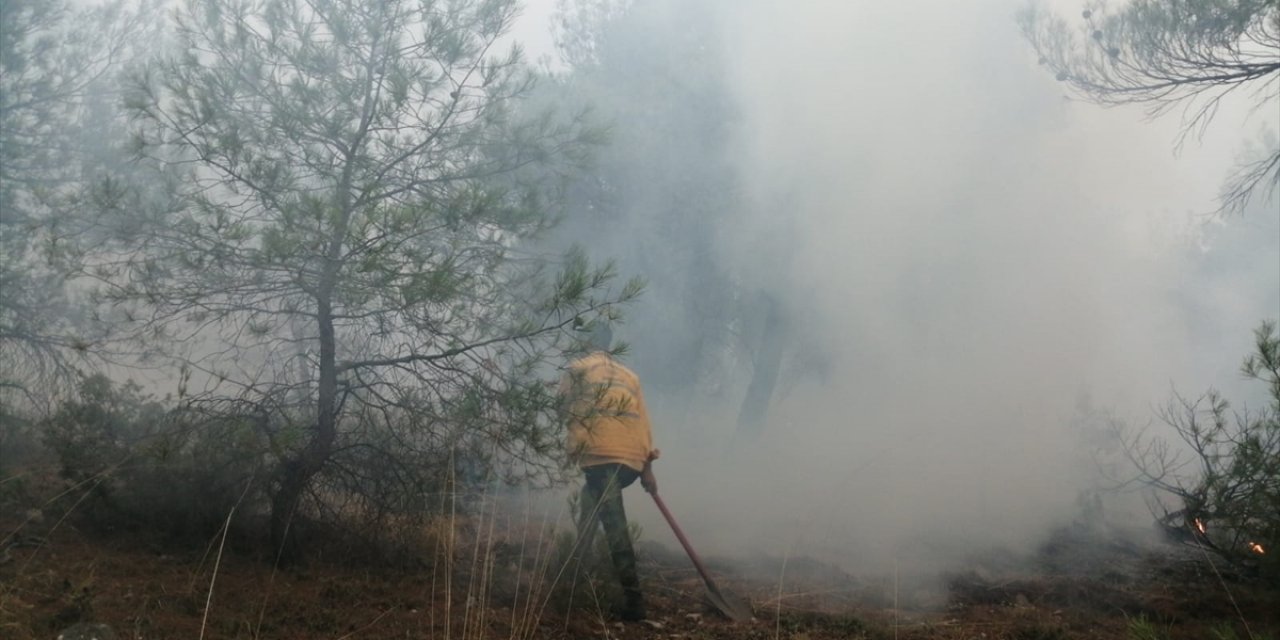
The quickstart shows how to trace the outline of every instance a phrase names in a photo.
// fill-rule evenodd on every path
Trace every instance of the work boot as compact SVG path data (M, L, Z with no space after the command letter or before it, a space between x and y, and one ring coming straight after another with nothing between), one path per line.
M625 595L625 604L619 612L619 616L623 621L636 622L644 620L647 616L645 604L643 596L639 591L627 591Z

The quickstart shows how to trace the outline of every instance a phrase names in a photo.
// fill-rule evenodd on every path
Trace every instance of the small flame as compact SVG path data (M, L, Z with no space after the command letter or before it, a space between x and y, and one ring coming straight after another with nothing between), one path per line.
M1249 549L1254 552L1260 554L1266 554L1265 550L1261 544L1254 542L1250 541L1248 544Z
M1206 534L1206 528L1204 524L1201 519L1197 518L1194 521L1194 525L1197 530L1202 534Z

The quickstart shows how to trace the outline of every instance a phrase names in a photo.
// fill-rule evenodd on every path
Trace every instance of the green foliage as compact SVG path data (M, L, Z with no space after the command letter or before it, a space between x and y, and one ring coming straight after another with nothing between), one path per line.
M14 481L13 476L18 468L36 457L42 449L36 422L25 412L19 410L13 403L0 400L0 486Z
M97 152L110 145L120 123L108 123L115 112L109 104L109 86L123 61L137 54L130 45L132 37L145 28L145 5L137 11L127 11L123 2L108 1L86 9L61 0L0 0L0 165L0 394L0 402L39 405L56 389L74 382L74 365L100 346L98 337L79 318L82 306L66 290L66 263L79 257L75 248L87 228L77 197L102 160Z
M252 415L263 447L256 452L272 495L272 532L282 536L293 516L332 517L340 503L376 519L394 511L427 508L423 497L456 478L477 482L558 479L556 398L543 379L573 340L562 330L581 314L603 315L640 292L636 283L612 290L613 269L570 256L558 275L559 258L534 251L534 241L554 223L560 182L587 161L597 133L582 115L532 109L524 99L535 81L518 47L502 44L518 7L512 0L340 2L192 0L176 14L176 51L139 72L127 95L140 159L172 174L158 186L136 184L136 176L113 176L125 189L103 189L98 202L109 217L147 219L129 249L95 260L90 276L103 283L95 295L127 318L129 336L140 349L178 358L192 370L192 406L229 411L223 418Z
M144 394L136 383L116 384L101 374L83 377L76 397L62 405L40 425L46 445L55 453L70 489L64 499L81 507L98 526L124 525L202 540L218 529L234 506L261 502L260 458L264 443L250 416L228 417L225 411L211 417L193 405L175 408Z
M1280 45L1280 6L1273 0L1137 0L1112 6L1090 1L1078 19L1067 20L1043 9L1038 3L1031 3L1017 17L1024 34L1046 66L1076 94L1101 105L1135 104L1144 106L1153 118L1178 108L1184 116L1183 136L1203 134L1226 95L1246 86L1254 103L1261 108L1280 100L1280 63L1274 53ZM1280 184L1280 148L1272 142L1263 156L1239 167L1225 187L1222 197L1222 210L1242 212L1257 190L1270 195Z
M1224 621L1212 626L1210 630L1210 638L1213 640L1271 640L1272 636L1269 634L1261 634L1248 630L1242 634L1236 632L1237 624L1229 621Z
M88 482L98 483L126 462L134 444L155 434L165 420L165 410L161 405L142 393L141 388L131 381L117 387L106 375L96 374L83 378L78 389L78 397L60 406L56 412L44 421L42 428L46 445L59 455L62 476L78 485Z
M1195 401L1178 396L1160 415L1185 447L1172 449L1165 441L1140 434L1124 437L1123 448L1145 482L1178 500L1180 508L1163 519L1166 526L1188 533L1192 540L1241 565L1256 567L1270 576L1280 576L1280 565L1274 551L1280 543L1280 454L1280 334L1274 321L1264 322L1255 332L1255 352L1243 361L1242 374L1267 385L1268 405L1250 412L1231 412L1229 402L1212 389Z
M1144 615L1140 615L1134 618L1130 618L1127 625L1127 635L1130 640L1164 640L1169 637L1169 629L1167 626L1163 628L1159 625Z

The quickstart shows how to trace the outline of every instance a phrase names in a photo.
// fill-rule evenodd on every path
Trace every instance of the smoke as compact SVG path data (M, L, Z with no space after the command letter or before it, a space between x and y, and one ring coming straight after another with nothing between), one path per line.
M1267 242L1252 232L1226 234L1203 223L1240 143L1277 119L1244 118L1246 104L1226 104L1216 123L1221 135L1194 142L1181 156L1171 152L1177 117L1147 122L1136 110L1110 110L1072 101L1033 57L1013 22L1016 3L783 3L757 1L692 3L717 15L718 39L737 113L724 154L733 166L746 205L718 225L712 250L718 268L779 297L792 321L795 343L822 354L822 373L801 377L789 368L775 395L763 437L749 445L735 440L732 418L743 387L688 411L650 397L657 441L666 454L657 467L665 495L696 543L717 553L813 554L853 569L884 570L894 559L943 565L991 545L1024 549L1079 513L1077 499L1096 473L1074 422L1082 396L1136 423L1146 422L1173 387L1194 392L1208 385L1240 387L1232 372L1250 345L1249 327L1280 312L1280 254L1276 254L1275 207L1254 207ZM631 323L668 319L659 331L641 325L622 332L688 342L690 331L661 290L639 305ZM666 527L652 509L630 508L653 538ZM647 383L668 374L651 364L641 374ZM655 339L632 340L638 359ZM647 49L663 51L660 31Z

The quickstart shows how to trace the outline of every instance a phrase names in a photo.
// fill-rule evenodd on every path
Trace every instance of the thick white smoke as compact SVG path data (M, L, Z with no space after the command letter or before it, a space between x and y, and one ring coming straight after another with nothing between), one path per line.
M672 443L658 467L671 505L687 517L691 537L718 552L810 553L859 569L883 569L899 555L944 563L991 544L1025 547L1078 513L1077 496L1094 471L1072 423L1082 397L1128 420L1145 422L1174 386L1187 392L1240 385L1233 372L1250 345L1249 328L1280 313L1280 260L1273 241L1227 257L1214 277L1197 275L1217 233L1202 224L1241 143L1278 124L1274 113L1245 118L1245 104L1226 104L1211 135L1173 154L1177 116L1147 123L1139 110L1109 109L1067 100L1061 87L1036 61L1013 22L1017 2L761 2L719 2L724 52L741 115L732 148L750 206L717 237L717 259L741 278L779 294L805 341L818 345L829 365L824 374L780 385L763 438L749 447L731 446L733 410L664 413L661 398L652 398L658 440ZM633 506L630 512L657 538L665 527L653 509ZM1257 208L1262 233L1274 233L1273 208Z

